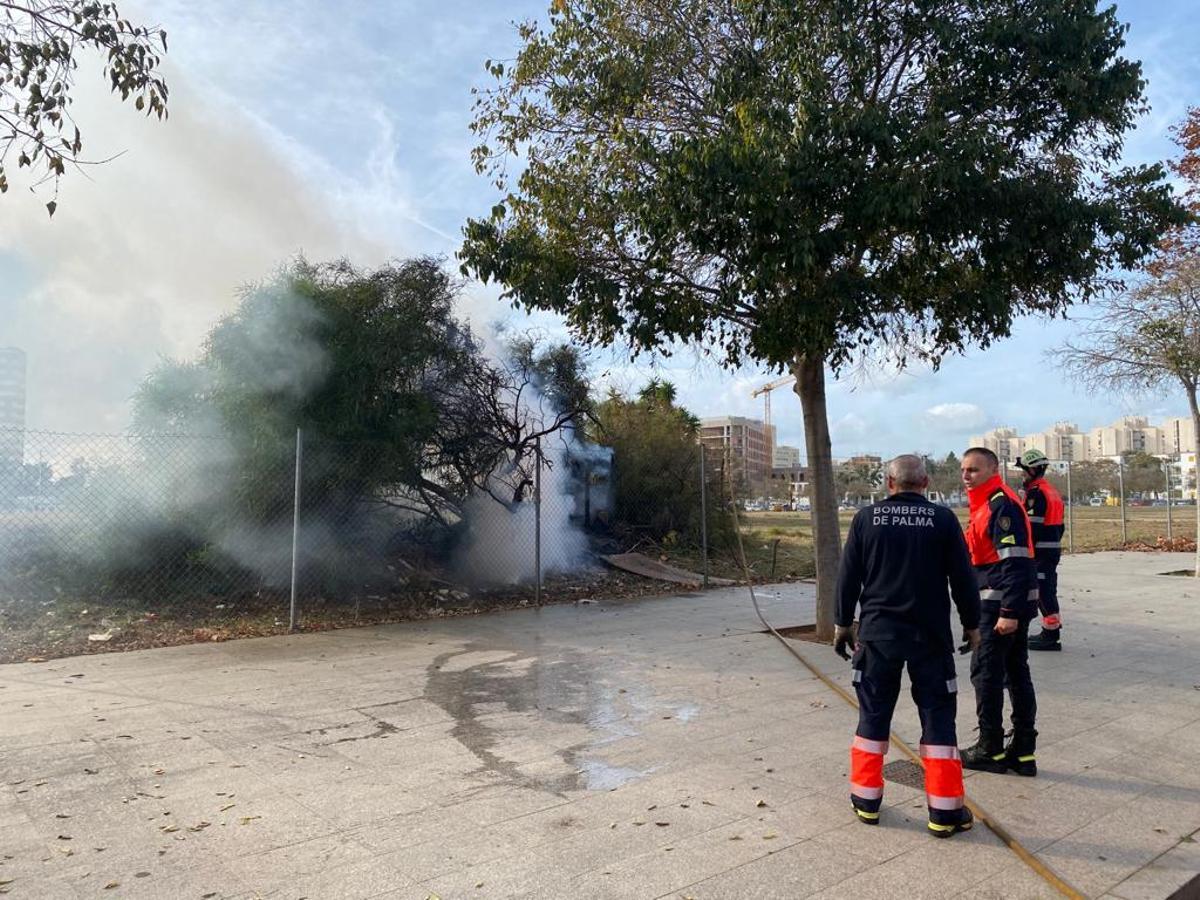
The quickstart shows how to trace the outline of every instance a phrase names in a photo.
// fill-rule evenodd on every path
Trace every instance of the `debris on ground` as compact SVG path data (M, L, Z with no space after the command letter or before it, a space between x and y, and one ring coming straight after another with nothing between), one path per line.
M1196 541L1185 536L1178 537L1170 539L1160 536L1152 543L1144 541L1132 541L1125 543L1121 549L1134 552L1171 552L1194 553L1197 548Z

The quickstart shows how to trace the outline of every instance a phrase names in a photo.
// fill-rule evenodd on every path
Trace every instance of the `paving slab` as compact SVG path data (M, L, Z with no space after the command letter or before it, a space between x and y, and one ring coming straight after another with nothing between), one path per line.
M12 897L347 898L508 897L545 898L1047 897L1055 891L983 827L945 842L927 837L921 791L889 784L881 826L867 829L853 819L846 796L847 751L857 714L761 629L742 587L661 598L554 607L323 633L96 656L0 667L0 883ZM973 774L967 790L1033 851L1086 894L1136 900L1168 896L1195 873L1200 812L1200 592L1194 582L1158 574L1187 566L1181 554L1093 554L1063 560L1064 652L1033 658L1040 705L1039 779ZM781 627L813 621L813 586L795 583L758 590L766 616ZM797 642L800 651L833 679L849 685L848 669L827 647ZM973 698L961 657L960 740L971 742ZM920 738L917 718L904 694L894 726L911 745Z

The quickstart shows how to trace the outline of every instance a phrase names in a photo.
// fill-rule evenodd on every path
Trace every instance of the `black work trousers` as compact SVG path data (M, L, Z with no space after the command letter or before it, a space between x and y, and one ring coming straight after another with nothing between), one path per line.
M976 705L981 738L994 740L1004 732L1003 712L1005 687L1010 691L1012 708L1011 717L1014 730L1018 732L1034 731L1036 718L1036 698L1028 660L1028 640L1029 618L1022 617L1015 632L1002 636L994 630L999 614L999 604L984 602L981 612L981 645L973 654L971 662L971 680L976 692Z
M1035 561L1037 572L1039 596L1038 605L1043 618L1051 620L1047 623L1047 627L1057 627L1060 622L1059 618L1060 612L1057 589L1058 583L1058 568L1061 556L1060 549L1037 549Z
M891 722L900 691L902 672L907 668L911 682L911 693L922 721L922 744L956 746L955 726L957 686L952 648L923 642L887 640L861 642L853 660L853 678L859 702L859 722L856 735L873 740L886 742L889 738Z

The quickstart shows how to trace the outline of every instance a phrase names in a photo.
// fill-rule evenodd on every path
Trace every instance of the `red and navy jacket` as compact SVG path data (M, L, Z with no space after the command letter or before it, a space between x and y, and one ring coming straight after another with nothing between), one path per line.
M1061 544L1064 531L1064 503L1057 489L1041 475L1025 483L1025 508L1031 525L1035 552L1038 556L1049 555L1061 550Z
M998 603L1000 618L1031 618L1036 609L1037 586L1031 525L1021 501L997 474L980 486L968 491L970 514L966 537L983 604Z

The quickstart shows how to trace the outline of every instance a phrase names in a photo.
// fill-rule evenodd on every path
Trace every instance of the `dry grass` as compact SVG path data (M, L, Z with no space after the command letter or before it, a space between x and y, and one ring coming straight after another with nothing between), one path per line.
M1117 507L1075 507L1073 511L1074 550L1079 552L1122 549L1121 509ZM811 546L811 528L809 514L805 512L761 513L743 513L743 527L756 536L769 539L779 536L798 549ZM1127 507L1126 532L1129 543L1154 544L1158 538L1167 536L1167 509L1163 507ZM1194 506L1178 506L1171 509L1172 533L1174 538L1196 539L1196 510ZM843 535L853 516L853 512L842 512L841 519ZM966 522L967 510L955 510L961 522ZM1064 551L1069 542L1064 536Z

